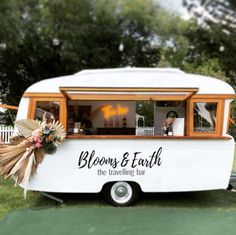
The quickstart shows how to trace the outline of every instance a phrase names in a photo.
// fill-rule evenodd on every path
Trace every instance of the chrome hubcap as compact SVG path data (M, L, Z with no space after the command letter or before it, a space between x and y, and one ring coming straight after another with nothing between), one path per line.
M116 182L111 188L110 194L111 192L111 197L115 202L119 204L123 204L127 202L131 199L132 195L133 192L131 187L129 183L125 182Z
M122 186L118 187L115 191L116 195L120 197L124 197L128 192L128 191L125 187Z

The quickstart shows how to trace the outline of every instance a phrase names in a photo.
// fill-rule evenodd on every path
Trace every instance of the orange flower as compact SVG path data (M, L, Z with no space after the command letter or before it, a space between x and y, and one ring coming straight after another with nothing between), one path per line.
M50 135L46 138L46 142L53 141L53 137L54 136Z

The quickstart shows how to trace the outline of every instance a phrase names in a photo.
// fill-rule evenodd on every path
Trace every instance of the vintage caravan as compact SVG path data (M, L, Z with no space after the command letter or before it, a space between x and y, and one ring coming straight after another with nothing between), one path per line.
M229 181L232 167L234 152L234 139L227 134L231 103L235 97L234 89L225 82L214 78L186 73L177 69L145 68L125 68L121 69L87 70L71 75L44 80L30 86L25 92L20 102L17 119L36 119L41 120L44 114L49 117L60 121L66 129L67 135L65 140L58 148L56 153L51 156L46 156L27 185L27 190L46 192L73 193L96 193L102 190L111 203L121 206L128 205L136 199L138 191L149 192L176 192L221 189L227 188Z

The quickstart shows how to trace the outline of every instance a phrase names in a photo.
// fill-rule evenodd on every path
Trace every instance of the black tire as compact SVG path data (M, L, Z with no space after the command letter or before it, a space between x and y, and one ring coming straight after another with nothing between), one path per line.
M140 190L137 184L131 182L117 181L119 182L115 182L107 184L104 186L104 190L103 191L105 199L111 204L113 205L122 207L123 206L128 206L132 204L137 201Z
M227 190L232 190L233 188L234 187L230 184L228 184Z

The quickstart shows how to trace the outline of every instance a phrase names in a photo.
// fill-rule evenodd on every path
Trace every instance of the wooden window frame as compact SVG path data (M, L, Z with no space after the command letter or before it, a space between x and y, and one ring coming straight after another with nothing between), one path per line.
M199 95L194 93L181 99L179 95L174 95L166 99L160 99L160 94L159 97L150 97L149 95L150 100L182 100L186 100L186 105L185 136L128 136L130 135L122 136L102 136L98 135L94 136L67 136L67 138L78 139L142 139L226 139L230 138L222 135L223 130L224 116L224 105L225 99L231 99L235 98L235 95L230 95L226 94L220 95L215 94L209 95ZM194 113L192 104L196 102L212 102L217 103L217 120L216 129L214 133L198 133L193 131L193 115ZM67 102L69 97L61 91L61 93L25 93L24 96L30 98L28 116L29 119L33 119L35 114L36 102L39 101L51 101L60 102L60 111L59 118L64 127L67 128ZM123 100L148 100L147 97L148 95L138 98L140 95L135 95L131 96L122 94ZM101 95L98 100L104 100L113 97L110 95ZM113 100L120 100L121 96L117 95ZM89 100L95 100L92 94ZM87 100L88 97L84 97L80 100ZM149 92L152 89L144 89ZM144 91L143 88L137 91ZM78 98L77 96L72 98Z
M186 107L187 115L186 132L187 136L206 136L211 137L222 136L223 127L224 119L224 101L223 99L211 98L196 98L194 99L190 99L187 103L187 109ZM216 118L215 132L198 132L194 131L194 103L217 103Z
M30 98L28 113L28 119L34 119L35 115L36 107L36 102L41 101L47 101L60 102L59 120L66 129L67 125L67 109L66 100L65 98L53 97L32 97L34 98Z
M226 131L228 135L229 132L230 124L235 125L236 125L236 123L233 119L232 117L231 119L231 115L233 104L233 100L232 100L229 105L228 116L227 128Z

